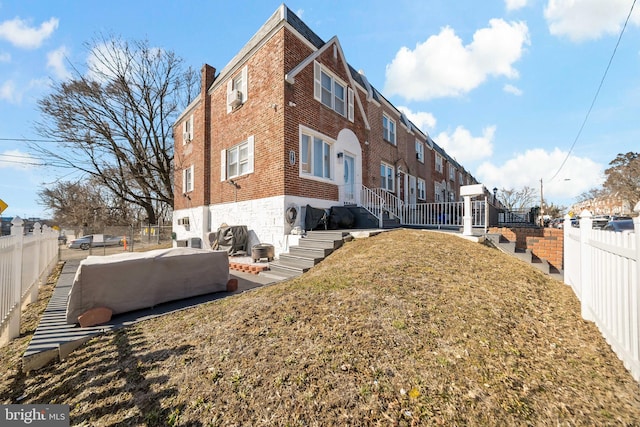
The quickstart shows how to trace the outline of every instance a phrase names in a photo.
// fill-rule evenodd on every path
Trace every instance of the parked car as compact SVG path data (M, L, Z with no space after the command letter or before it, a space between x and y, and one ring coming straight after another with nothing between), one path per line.
M78 249L87 250L91 247L116 246L120 245L120 246L124 245L126 239L125 237L109 235L87 235L73 240L68 244L68 248L74 249Z
M634 231L634 224L632 219L621 219L619 220L613 220L608 222L602 229L612 231L618 232L629 231Z

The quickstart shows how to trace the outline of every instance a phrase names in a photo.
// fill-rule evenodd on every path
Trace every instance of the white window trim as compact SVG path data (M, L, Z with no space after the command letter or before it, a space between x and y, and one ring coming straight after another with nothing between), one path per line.
M455 176L456 170L454 166L453 165L449 165L449 178L450 180L455 182Z
M426 182L424 179L418 178L417 181L417 198L420 200L426 200Z
M299 130L299 148L298 152L299 162L299 176L303 178L328 183L335 184L335 164L334 160L335 150L335 140L306 126L300 125ZM322 140L330 146L329 160L330 174L330 178L320 177L313 174L313 157L310 164L311 167L310 172L304 172L302 168L303 159L302 152L302 138L303 134L311 137L311 141L312 143L314 136Z
M318 62L314 60L314 99L343 117L347 117L349 121L354 122L354 91L343 81L328 69ZM322 84L321 79L322 73L326 74L331 80L331 105L325 104L322 100ZM344 90L344 110L342 113L336 110L336 99L335 86L336 84L340 85Z
M397 145L397 125L395 120L391 118L388 114L384 113L383 114L383 139L388 142L394 145ZM392 140L386 138L385 134L387 129L385 128L384 124L385 118L387 119L387 123L388 123L392 124L393 128L393 136ZM390 130L389 128L389 133L391 133Z
M417 160L421 163L425 164L425 158L424 145L420 140L416 139L416 148Z
M184 193L189 193L193 191L194 189L194 164L183 170L183 183L182 187Z
M245 140L228 149L221 150L220 162L221 166L221 181L224 181L253 173L254 171L254 165L255 157L254 153L255 149L255 142L253 134ZM247 145L247 156L248 168L245 173L241 174L230 175L228 171L228 153L233 150L237 150L240 151L240 147L245 144ZM240 164L238 155L238 165Z
M435 168L439 173L443 173L443 158L440 154L436 153L435 158Z
M242 105L248 100L248 66L245 65L240 71L242 80L241 88L233 88L234 80L238 77L237 73L230 77L227 82L226 95L225 99L225 103L227 102L227 98L229 94L233 90L240 90L242 94ZM228 114L234 110L230 104L226 104Z
M191 114L183 123L182 129L183 133L182 132L183 145L185 145L193 140L193 114Z
M383 162L380 163L381 168L383 165L386 169L387 175L385 178L385 183L386 183L385 187L379 187L381 188L392 193L395 193L396 180L395 173L395 167L390 164L383 161ZM388 173L389 169L391 172L391 176L393 181L391 185L392 188L389 188L388 181L387 176L388 178ZM380 174L380 178L382 182L382 177Z

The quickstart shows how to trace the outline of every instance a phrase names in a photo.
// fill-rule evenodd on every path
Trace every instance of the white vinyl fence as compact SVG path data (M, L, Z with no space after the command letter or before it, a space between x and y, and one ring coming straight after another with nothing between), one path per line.
M6 345L9 341L18 336L20 331L20 319L22 308L37 299L38 291L41 280L46 278L58 261L58 232L45 225L41 227L39 223L34 224L34 232L24 235L23 219L17 217L12 221L11 236L0 236L0 346Z
M640 217L633 218L635 232L617 232L592 229L592 216L587 210L580 215L580 228L572 227L569 217L565 217L564 230L564 282L571 286L581 303L581 313L583 318L595 323L607 341L636 381L640 381L640 287L639 283L640 271ZM640 212L640 202L634 211Z

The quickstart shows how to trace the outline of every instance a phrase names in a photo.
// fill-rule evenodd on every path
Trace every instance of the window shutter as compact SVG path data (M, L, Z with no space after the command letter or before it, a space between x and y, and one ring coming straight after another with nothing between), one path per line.
M195 180L194 169L194 165L191 165L190 168L190 179L188 191L190 192L194 190Z
M248 97L248 91L247 93L248 83L247 77L248 75L248 68L246 65L242 70L242 88L239 89L242 91L242 101L243 103L247 101Z
M248 138L247 144L248 148L248 173L253 173L254 171L254 137L253 135Z
M227 83L227 89L226 94L227 96L224 101L226 104L227 109L227 113L229 113L233 110L232 109L231 105L227 103L228 96L231 92L233 88L233 80L230 78Z
M183 169L182 178L182 192L185 193L187 192L187 169Z
M183 144L184 146L187 142L186 138L184 136L187 131L188 127L188 120L186 120L183 122L182 129L182 134Z
M226 150L221 150L221 159L220 163L221 173L221 181L225 181L226 179L226 162L227 154Z
M354 122L354 93L353 89L349 87L348 90L348 118L350 122Z
M319 63L315 61L314 62L314 98L319 101L321 100L321 67Z

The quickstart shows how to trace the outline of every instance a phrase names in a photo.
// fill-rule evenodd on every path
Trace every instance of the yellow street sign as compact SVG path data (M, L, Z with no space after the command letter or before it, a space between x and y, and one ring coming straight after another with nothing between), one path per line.
M0 201L0 213L2 213L8 206L1 198Z

